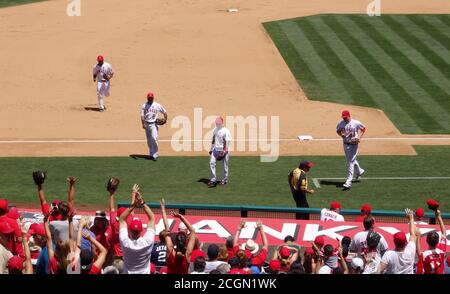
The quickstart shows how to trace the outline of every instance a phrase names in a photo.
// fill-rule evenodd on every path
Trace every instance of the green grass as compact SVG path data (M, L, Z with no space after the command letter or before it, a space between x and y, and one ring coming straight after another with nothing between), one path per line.
M379 108L383 110L399 129L404 133L421 134L450 134L450 15L383 15L379 17L356 15L319 15L264 23L264 27L270 35L294 76L307 95L309 99Z
M32 3L37 2L41 2L46 0L0 0L0 8L5 7L20 5Z
M108 197L104 187L109 176L118 176L122 181L117 193L119 200L127 200L130 194L132 183L141 184L144 199L153 202L164 196L170 203L191 203L280 206L293 207L294 205L287 183L287 173L296 166L300 158L296 157L281 157L276 163L259 163L259 157L232 157L230 163L230 185L210 189L203 183L198 181L209 177L208 157L165 157L156 162L125 157L85 157L83 158L0 158L1 173L0 196L22 204L39 202L31 174L34 169L43 169L49 171L49 177L45 184L45 192L49 200L56 197L66 199L67 184L64 179L70 175L78 176L79 182L76 187L76 200L80 209L80 204L101 204L107 207ZM450 181L404 180L402 181L367 181L355 184L351 190L344 192L334 186L322 185L317 194L309 198L310 207L323 207L333 200L339 200L345 208L358 208L363 203L369 202L377 209L398 210L408 206L413 207L424 206L424 201L431 196L441 201L444 207L450 207ZM418 156L360 156L359 161L367 171L366 177L393 177L450 176L450 147L425 147L417 146ZM312 177L346 177L346 160L340 156L321 156L309 157L315 164L309 175L309 184L313 188Z

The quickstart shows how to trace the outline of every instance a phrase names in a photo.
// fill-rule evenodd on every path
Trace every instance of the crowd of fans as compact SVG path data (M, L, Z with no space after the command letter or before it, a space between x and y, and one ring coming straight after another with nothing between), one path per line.
M44 218L44 223L33 223L27 227L15 207L10 207L7 199L0 199L0 274L200 274L414 274L450 274L450 256L446 259L447 234L437 202L430 200L428 205L434 212L439 231L432 230L425 235L428 248L422 249L420 245L421 234L416 225L424 215L423 209L417 209L415 214L409 209L404 210L410 227L408 235L400 231L393 235L394 248L390 248L382 235L377 232L370 205L363 205L358 221L362 221L364 229L351 238L346 236L326 245L323 236L318 236L310 246L300 247L292 236L285 236L284 244L277 246L269 255L269 245L261 221L255 225L261 237L262 245L250 239L243 244L239 244L239 236L247 222L241 221L234 235L225 239L223 244L210 244L206 247L197 236L194 228L186 217L176 212L168 213L173 217L179 219L181 223L176 232L170 230L164 198L160 202L164 229L155 237L155 217L150 207L145 204L138 185L132 187L130 207L115 209L115 191L109 189L109 219L105 211L97 211L92 223L85 217L75 218L75 177L69 177L68 201L54 200L49 206L44 195L43 184L36 185ZM322 210L321 219L328 221L343 221L340 203L332 202L329 209ZM143 208L148 221L145 226L133 213L137 207Z

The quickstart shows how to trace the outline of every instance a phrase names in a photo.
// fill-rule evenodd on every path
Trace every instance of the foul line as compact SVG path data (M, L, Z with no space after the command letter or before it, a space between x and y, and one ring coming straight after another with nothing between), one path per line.
M371 178L364 177L366 178L361 178L360 181L364 180L450 180L450 177L369 177ZM314 184L318 189L321 188L320 182L323 180L345 180L347 179L342 177L340 178L312 178Z
M148 141L141 139L106 139L102 140L88 139L76 139L72 140L0 140L0 144L46 144L53 143L57 144L66 143L80 143L87 144L110 143L143 143ZM413 138L405 137L374 137L372 138L363 138L362 141L399 141L403 140L418 141L450 141L450 137L411 137ZM269 138L265 139L237 139L232 141L237 142L297 142L295 141L302 142L297 138L284 138L276 139ZM210 142L210 139L186 139L182 140L160 139L159 142ZM306 142L311 141L343 141L339 138L314 138L311 140L305 140Z

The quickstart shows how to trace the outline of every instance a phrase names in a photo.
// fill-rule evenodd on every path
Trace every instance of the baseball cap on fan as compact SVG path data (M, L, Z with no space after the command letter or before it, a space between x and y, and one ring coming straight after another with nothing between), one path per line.
M416 217L420 218L424 217L425 213L423 208L417 208L415 211L415 213Z
M7 199L0 199L0 210L2 210L7 211L8 209L8 207L9 203Z
M400 231L400 232L395 233L393 237L395 246L399 248L403 248L407 243L408 242L405 233Z
M130 231L134 233L138 233L142 232L143 228L143 226L141 220L137 219L133 219L130 223L128 228L129 228Z
M343 110L342 113L342 118L350 118L350 112L347 110Z

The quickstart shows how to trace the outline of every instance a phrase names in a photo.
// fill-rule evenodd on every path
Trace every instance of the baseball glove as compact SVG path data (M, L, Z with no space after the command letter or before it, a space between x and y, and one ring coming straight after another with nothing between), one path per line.
M359 143L360 141L360 139L355 137L350 139L350 144L355 144L355 145Z
M156 119L156 124L158 125L162 125L166 124L167 120L164 118L160 118Z
M120 182L119 178L115 177L111 177L108 181L106 186L108 193L109 191L112 195L116 191L120 183Z
M40 170L32 173L33 179L36 185L42 185L47 177L47 173L44 171L40 171Z

